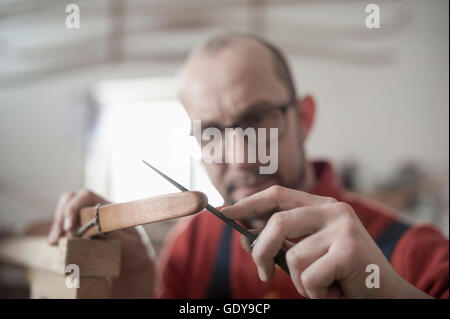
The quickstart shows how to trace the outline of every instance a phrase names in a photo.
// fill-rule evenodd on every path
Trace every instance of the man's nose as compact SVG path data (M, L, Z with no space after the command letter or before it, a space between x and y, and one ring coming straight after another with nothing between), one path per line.
M255 139L250 137L245 137L241 130L237 129L230 129L225 131L225 134L223 142L223 152L225 159L224 159L226 163L239 165L246 164L252 164L256 163L256 146L254 142Z

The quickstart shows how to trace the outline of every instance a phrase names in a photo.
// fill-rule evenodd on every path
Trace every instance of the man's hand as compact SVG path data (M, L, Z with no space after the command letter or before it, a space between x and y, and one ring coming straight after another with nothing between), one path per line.
M154 285L154 264L149 254L149 248L142 241L138 233L134 228L117 231L104 235L105 237L122 241L122 255L120 276L114 279L112 283L112 298L147 298L152 296ZM87 190L82 190L77 192L66 192L59 198L55 213L54 220L48 236L48 241L50 245L55 245L60 237L66 234L71 235L79 226L79 213L82 208L86 207L93 206L99 203L103 204L108 203L104 199L92 192Z
M277 211L269 219L251 252L247 240L243 239L243 247L250 252L257 267L259 276L262 281L269 281L274 275L275 269L274 258L282 246L288 247L286 258L292 280L300 295L311 298L338 298L342 297L355 298L423 298L430 297L405 281L397 274L359 220L351 206L332 198L318 196L278 186L273 186L240 201L234 205L223 209L223 214L232 219L242 219L252 215L263 215L273 211ZM380 271L380 288L368 288L365 283L368 275L365 270L368 264L376 264Z

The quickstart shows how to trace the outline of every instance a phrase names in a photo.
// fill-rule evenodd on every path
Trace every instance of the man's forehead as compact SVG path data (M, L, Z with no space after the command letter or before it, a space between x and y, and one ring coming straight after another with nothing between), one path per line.
M215 120L219 118L223 121L233 120L234 117L239 117L241 113L246 112L248 107L273 103L279 103L288 95L287 90L276 75L271 56L267 49L257 42L249 40L242 40L216 53L199 52L190 57L181 73L180 98L191 118L196 119Z
M221 90L232 88L236 82L249 85L256 80L262 75L269 77L275 75L270 55L267 49L254 40L242 39L232 41L234 42L218 51L216 50L210 51L203 49L194 52L188 59L181 73L181 92L184 96L190 93L204 93L213 91L214 89Z

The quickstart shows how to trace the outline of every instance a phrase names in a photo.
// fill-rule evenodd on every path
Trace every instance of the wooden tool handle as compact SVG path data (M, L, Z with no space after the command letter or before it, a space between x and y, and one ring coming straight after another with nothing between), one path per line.
M108 232L116 230L160 221L190 215L199 212L205 208L208 202L206 195L204 193L195 191L184 192L157 196L125 203L113 204L107 204L98 208L98 216L101 232ZM81 227L95 218L95 207L83 208L80 212L80 217ZM94 226L84 233L82 237L87 237L99 234L97 227Z

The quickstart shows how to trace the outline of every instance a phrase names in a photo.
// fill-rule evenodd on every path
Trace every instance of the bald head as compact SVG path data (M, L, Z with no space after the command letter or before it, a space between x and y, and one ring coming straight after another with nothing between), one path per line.
M270 55L275 73L280 81L286 86L292 101L296 98L297 95L294 81L287 61L280 49L271 43L260 37L254 34L246 33L226 33L222 34L216 35L208 39L198 47L191 53L191 56L195 54L203 54L216 55L226 49L238 44L243 41L257 42L263 50L266 50Z

